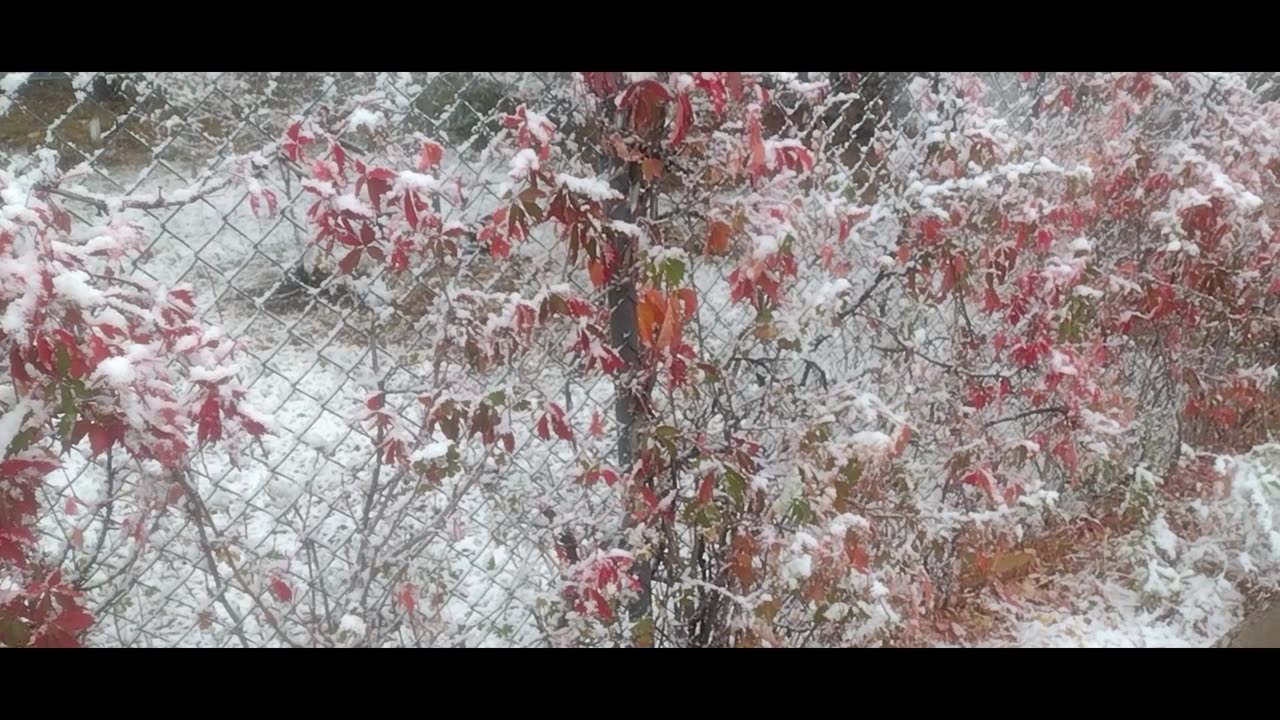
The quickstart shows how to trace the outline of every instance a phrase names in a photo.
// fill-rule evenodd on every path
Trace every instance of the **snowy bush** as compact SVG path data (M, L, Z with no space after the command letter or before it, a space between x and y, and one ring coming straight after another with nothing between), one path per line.
M1146 597L1172 597L1159 569L1184 556L1179 545L1248 519L1246 543L1209 559L1234 579L1275 574L1280 547L1261 489L1230 489L1231 463L1208 461L1275 438L1280 236L1275 232L1280 108L1235 75L1126 73L1018 74L1000 89L978 75L947 73L905 80L801 73L577 73L499 97L496 83L467 84L497 119L412 131L392 85L291 120L273 144L226 164L169 204L239 190L261 219L296 209L328 288L345 288L369 354L345 413L355 435L353 475L325 498L354 508L355 527L333 520L317 531L334 560L317 569L305 539L293 539L251 579L230 546L190 537L247 592L265 588L269 598L218 610L262 617L272 642L298 645L517 644L708 646L930 644L967 638L983 594L1017 595L1019 575L1061 573L1103 534L1137 533ZM4 348L13 380L0 398L10 504L0 504L0 552L11 597L0 608L0 642L68 642L93 622L53 564L30 557L35 488L68 448L86 441L94 455L117 448L154 478L131 526L143 543L147 517L191 494L189 513L211 518L183 469L203 445L222 440L233 454L272 425L245 405L230 340L196 320L191 293L139 284L119 272L138 239L126 215L148 201L91 196L109 216L100 227L74 228L57 200L85 196L49 165L0 178L6 209L0 229ZM447 554L463 546L503 595L460 582ZM483 500L489 543L473 549L459 518ZM456 595L486 606L484 628L450 610ZM269 167L302 189L290 196L264 179Z

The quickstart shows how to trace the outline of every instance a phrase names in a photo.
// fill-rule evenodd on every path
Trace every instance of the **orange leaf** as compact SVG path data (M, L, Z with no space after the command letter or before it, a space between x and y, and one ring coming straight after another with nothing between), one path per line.
M765 148L762 138L762 134L760 122L758 118L752 117L748 124L750 143L751 158L750 165L753 170L759 168L764 167L766 163Z
M711 225L706 245L706 254L711 255L716 255L726 253L729 249L729 241L732 230L731 226L722 221L715 221Z
M641 162L642 175L645 182L649 182L661 176L663 172L663 165L661 160L656 158L646 158Z
M707 503L711 501L713 496L713 490L716 477L715 472L714 471L706 473L700 485L698 492L698 503Z
M647 301L637 304L637 319L638 331L641 341L647 346L652 346L654 341L653 332L653 326L658 323L662 316L661 311L653 304Z
M696 296L695 291L691 288L683 288L677 291L677 296L683 304L683 316L684 320L690 319L696 311Z
M594 286L598 288L604 286L605 282L605 269L603 263L592 260L588 262L588 267L590 278Z
M668 298L666 311L658 340L658 347L672 347L679 341L681 334L681 327L680 310L676 296L673 294Z

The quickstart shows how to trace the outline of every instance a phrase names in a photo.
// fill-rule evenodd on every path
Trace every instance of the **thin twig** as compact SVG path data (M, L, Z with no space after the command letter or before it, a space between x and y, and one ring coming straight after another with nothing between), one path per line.
M1064 406L1052 406L1030 410L1011 416L990 421L983 425L984 428L1041 414L1055 413L1058 414L1067 414L1068 408Z
M178 199L165 199L162 192L158 191L155 199L126 199L111 203L102 198L67 190L51 185L37 185L36 191L66 198L90 205L104 213L113 210L136 209L149 210L184 206L201 200L231 185L233 179L228 179Z

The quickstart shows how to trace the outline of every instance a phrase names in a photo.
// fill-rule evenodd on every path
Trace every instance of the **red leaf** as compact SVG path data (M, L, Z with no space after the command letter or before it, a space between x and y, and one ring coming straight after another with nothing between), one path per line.
M740 72L729 72L725 74L725 84L734 100L742 100L744 89L742 75Z
M984 300L983 311L989 313L999 310L1003 307L998 294L992 287L988 286L985 291Z
M935 217L931 217L922 222L922 227L924 239L929 242L933 242L937 240L942 227L942 221Z
M870 560L866 551L861 544L856 544L849 553L849 558L852 565L859 571L863 573L867 573L869 569Z
M720 221L716 221L711 224L706 245L705 253L708 255L718 255L726 253L729 249L729 244L732 227L727 223Z
M604 264L593 260L588 260L588 267L589 275L594 287L598 288L603 287L607 281L607 274Z
M334 142L332 146L332 150L334 158L338 167L339 173L345 173L345 168L346 154L340 143Z
M379 169L374 169L368 177L367 184L368 193L370 200L375 212L381 212L381 197L391 190L391 185L388 179L383 179L379 174ZM389 174L389 171L382 171L385 172Z
M749 145L751 154L749 167L754 172L762 171L766 166L766 156L765 149L762 137L762 130L758 117L752 116L748 123Z
M893 449L894 456L901 454L910 442L912 437L912 430L910 426L904 424L900 429L897 435Z
M631 125L634 130L642 131L650 127L661 118L660 111L661 105L671 99L670 93L664 86L652 80L645 80L633 84L626 90L619 102L619 107L625 111L630 111Z
M65 503L64 508L67 515L75 516L78 511L78 506L74 498L68 497Z
M26 369L26 362L17 348L13 347L10 351L10 360L9 369L12 376L16 379L26 383L31 383L32 379ZM1280 275L1276 277L1280 280Z
M553 416L551 420L553 430L560 439L571 441L574 439L572 430L564 420L562 416Z
M995 495L989 478L986 472L982 470L975 470L966 475L961 481L963 484L970 485L981 488L987 494L990 499L995 500Z
M716 477L714 471L706 473L699 487L698 492L697 499L699 503L707 503L711 501L713 497L714 484Z
M405 584L396 598L411 616L415 613L416 606L415 590L413 584Z
M114 435L110 430L103 426L95 423L89 426L88 431L92 456L96 456L110 449L115 440Z
M65 606L54 622L57 627L67 633L77 633L92 627L94 620L93 616L82 608L76 605Z
M1037 249L1042 252L1047 252L1050 250L1054 235L1050 229L1046 228L1042 228L1037 231Z
M596 438L601 438L605 436L603 424L603 420L597 410L593 410L592 418L589 431L589 436Z
M289 585L279 578L274 578L270 583L270 589L273 595L280 601L286 603L290 602L293 597L293 592Z
M678 147L682 142L687 132L693 121L693 111L690 100L687 94L682 93L678 97L675 120L670 141L672 147Z
M350 252L339 261L339 274L348 274L352 273L362 257L363 250L359 247Z
M419 172L423 172L436 166L441 162L443 155L443 147L433 141L426 141L423 146L417 168Z
M482 233L480 238L482 241L487 238L489 242L490 252L493 258L500 259L508 257L511 250L511 245L505 236L501 235L498 231L492 228L488 228Z
M1053 452L1056 456L1060 458L1070 471L1074 474L1077 464L1077 458L1074 444L1069 439L1056 446Z
M203 403L198 413L197 439L202 445L208 442L216 442L221 439L222 431L219 407L216 394L210 393Z
M408 250L401 244L397 244L390 258L388 265L388 269L393 272L399 273L407 270L409 263Z
M404 208L406 219L412 229L418 230L418 219L413 200L412 193L406 193L404 197Z

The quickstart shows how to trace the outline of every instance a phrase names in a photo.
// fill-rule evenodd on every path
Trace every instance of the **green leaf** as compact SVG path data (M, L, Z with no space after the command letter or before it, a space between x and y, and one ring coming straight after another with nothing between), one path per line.
M674 426L666 425L656 427L654 432L657 437L665 439L674 439L678 434L678 430Z
M722 469L725 482L725 489L737 508L742 509L745 504L747 484L744 478L737 472L730 468L726 467Z
M543 222L543 213L542 208L533 202L526 201L522 203L522 207L527 216L536 224Z
M711 528L716 526L720 516L719 509L714 502L707 502L703 503L696 502L688 504L683 513L683 519L690 525L701 528Z
M505 391L499 390L488 395L486 399L492 405L496 407L506 403L506 396Z
M19 453L28 448L39 430L34 427L28 427L15 435L11 441L6 451L5 458L10 457Z
M704 378L704 382L708 384L714 384L720 382L722 378L719 368L714 365L707 363L700 363L696 366L703 372Z
M12 648L26 648L30 641L30 630L24 622L16 616L0 619L0 644Z
M69 442L70 436L77 420L78 412L74 394L70 387L65 384L61 386L61 404L62 416L59 422L58 429L65 442Z
M863 470L860 462L855 459L847 463L841 470L842 477L850 484L855 484L860 480Z
M802 498L796 498L791 502L789 510L791 516L797 523L804 524L808 524L817 520L817 516L807 501Z
M56 365L58 376L65 379L69 374L70 362L71 361L69 352L65 346L59 343L56 348Z
M566 300L558 294L553 293L548 296L546 301L552 314L561 315L567 315L569 310Z
M648 648L653 646L654 632L654 623L651 617L647 616L640 619L633 627L631 632L632 642L635 647Z
M683 261L673 258L668 258L664 263L662 272L669 286L675 288L680 286L684 278L686 269Z

